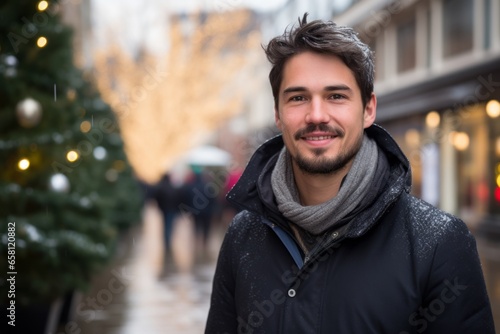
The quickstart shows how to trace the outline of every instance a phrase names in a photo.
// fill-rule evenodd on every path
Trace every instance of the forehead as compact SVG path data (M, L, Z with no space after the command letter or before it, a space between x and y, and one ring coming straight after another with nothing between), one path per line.
M280 92L291 86L298 86L313 89L334 85L342 84L347 86L354 90L359 91L354 75L350 69L338 56L308 52L304 52L291 57L285 64L283 70L283 77L281 85Z

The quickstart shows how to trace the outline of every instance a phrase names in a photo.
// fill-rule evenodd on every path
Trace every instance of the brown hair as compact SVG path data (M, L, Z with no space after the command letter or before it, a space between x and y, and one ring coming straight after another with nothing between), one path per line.
M310 51L318 53L338 56L351 70L360 89L363 106L365 106L370 98L373 91L374 71L374 65L373 54L368 46L359 39L356 32L351 28L337 25L331 21L314 20L308 24L307 19L308 13L305 13L302 19L299 18L299 23L298 27L293 26L290 31L287 29L282 35L274 37L264 49L267 57L272 65L269 77L276 109L278 108L279 90L283 76L283 68L287 61L293 56L306 51Z

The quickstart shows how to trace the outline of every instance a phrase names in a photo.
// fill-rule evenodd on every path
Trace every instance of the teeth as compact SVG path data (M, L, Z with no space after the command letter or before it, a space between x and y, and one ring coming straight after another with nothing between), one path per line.
M306 140L316 141L325 140L333 138L332 136L320 136L318 137L306 137Z

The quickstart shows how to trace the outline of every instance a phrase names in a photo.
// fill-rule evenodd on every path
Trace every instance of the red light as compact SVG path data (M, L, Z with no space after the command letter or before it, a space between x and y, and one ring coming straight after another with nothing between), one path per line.
M489 195L489 191L488 186L485 182L482 182L478 184L476 189L477 195L478 198L483 202L487 201Z
M499 202L500 202L500 187L496 187L495 190L494 194L495 196L496 201Z

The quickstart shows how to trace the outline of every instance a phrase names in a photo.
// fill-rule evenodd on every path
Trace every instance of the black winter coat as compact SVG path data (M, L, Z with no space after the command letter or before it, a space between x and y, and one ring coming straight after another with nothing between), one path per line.
M397 334L412 333L455 334L459 333L484 334L494 333L493 321L474 238L462 221L410 195L411 174L408 161L390 135L376 124L366 130L367 134L377 142L382 158L386 163L386 176L378 183L377 196L340 228L329 231L306 260L286 220L278 211L270 184L270 176L283 142L280 136L268 141L257 150L239 181L228 195L228 199L242 209L230 225L221 248L215 274L206 334L227 333L282 333L363 334L378 333Z

